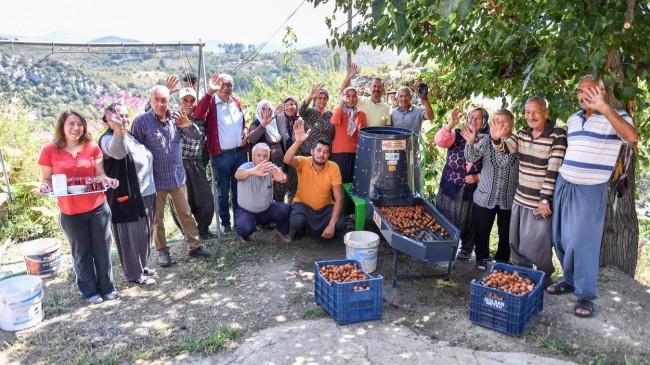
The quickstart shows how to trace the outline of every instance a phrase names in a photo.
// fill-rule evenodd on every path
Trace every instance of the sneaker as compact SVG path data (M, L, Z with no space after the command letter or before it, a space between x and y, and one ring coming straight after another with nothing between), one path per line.
M293 240L299 240L305 237L305 232L303 232L295 231L293 236Z
M209 231L206 233L202 233L201 232L200 237L202 240L206 240L218 238L218 235L215 233Z
M232 232L232 228L231 228L230 224L226 224L228 225L221 225L220 229L222 234L230 234Z
M131 283L141 286L152 286L156 284L156 283L155 279L142 275L141 277L135 280L129 281Z
M285 235L276 230L274 236L279 240L282 242L286 243L290 243L292 242L291 238L287 235Z
M146 276L154 276L156 271L148 266L147 266L143 268L143 275Z
M161 267L169 267L172 265L172 261L170 253L167 251L161 251L163 252L159 252L158 261L158 265Z
M106 300L107 301L116 299L118 296L118 291L116 290L114 290L108 293L103 296L104 300Z
M213 256L212 252L206 249L201 246L200 246L194 250L190 251L189 254L190 257L197 257L208 258Z
M103 302L105 300L98 294L93 295L93 296L86 298L87 302L91 304L99 304Z
M488 261L487 259L483 259L481 260L477 260L476 265L476 269L479 271L486 271L488 266Z

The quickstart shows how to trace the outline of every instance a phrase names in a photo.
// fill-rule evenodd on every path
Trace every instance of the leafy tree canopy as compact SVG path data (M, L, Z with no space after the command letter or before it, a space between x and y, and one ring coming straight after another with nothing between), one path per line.
M581 75L590 74L603 78L616 97L629 109L639 108L639 113L647 109L647 86L650 64L650 7L647 1L619 0L585 1L579 0L373 0L331 0L335 3L336 11L346 11L352 6L355 25L351 33L333 16L326 20L332 34L328 44L333 47L342 46L353 51L362 43L409 52L415 59L424 62L433 61L440 67L433 80L444 86L444 93L435 92L439 102L450 101L448 107L475 94L496 98L507 96L513 97L513 107L517 109L526 98L537 94L547 97L551 103L554 115L564 119L576 110L575 87ZM317 6L330 0L309 0Z

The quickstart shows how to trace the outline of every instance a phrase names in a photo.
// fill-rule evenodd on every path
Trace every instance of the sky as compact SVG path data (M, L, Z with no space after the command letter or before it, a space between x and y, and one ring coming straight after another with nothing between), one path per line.
M0 12L0 34L38 37L56 31L61 31L89 35L88 40L110 35L147 42L217 40L232 43L259 44L266 41L284 22L303 0L199 0L193 1L111 0L104 2L93 0L14 0ZM292 27L298 38L298 43L304 45L323 44L330 33L324 21L333 11L332 1L315 9L312 3L305 2L287 24ZM268 43L280 44L285 32L283 27ZM336 16L343 23L345 16Z

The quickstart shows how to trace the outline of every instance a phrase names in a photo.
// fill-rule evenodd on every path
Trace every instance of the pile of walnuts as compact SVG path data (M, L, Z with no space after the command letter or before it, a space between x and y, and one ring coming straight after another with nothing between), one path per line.
M319 271L320 273L330 284L335 281L343 283L363 280L367 280L368 276L359 269L356 263L348 263L343 265L326 265L321 267ZM354 291L368 289L369 285L360 285L352 287Z
M528 278L522 278L516 270L512 273L499 270L495 270L480 281L483 286L489 287L517 295L523 295L531 293L537 286Z
M413 206L401 206L379 207L379 210L385 218L388 224L397 232L408 237L421 240L425 237L427 233L434 233L440 231L440 236L445 237L449 235L441 225L436 222L436 219L426 212L422 205L415 205Z

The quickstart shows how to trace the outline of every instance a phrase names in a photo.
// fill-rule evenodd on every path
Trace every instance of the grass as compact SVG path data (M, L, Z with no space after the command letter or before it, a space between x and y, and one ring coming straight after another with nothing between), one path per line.
M608 353L596 353L584 348L576 348L569 344L564 342L555 340L551 338L549 332L544 336L537 338L536 343L537 346L546 350L551 354L564 357L578 358L581 363L592 365L633 365L642 364L642 362L628 358L627 354L625 356L626 350L618 348L612 348Z
M173 357L185 353L215 353L225 349L227 345L244 335L246 331L240 328L231 326L221 328L209 335L203 336L190 335L182 339L177 343L170 346L166 353Z
M318 309L306 309L302 314L302 318L305 319L315 319L328 317L328 313L326 312L321 308L316 308Z

